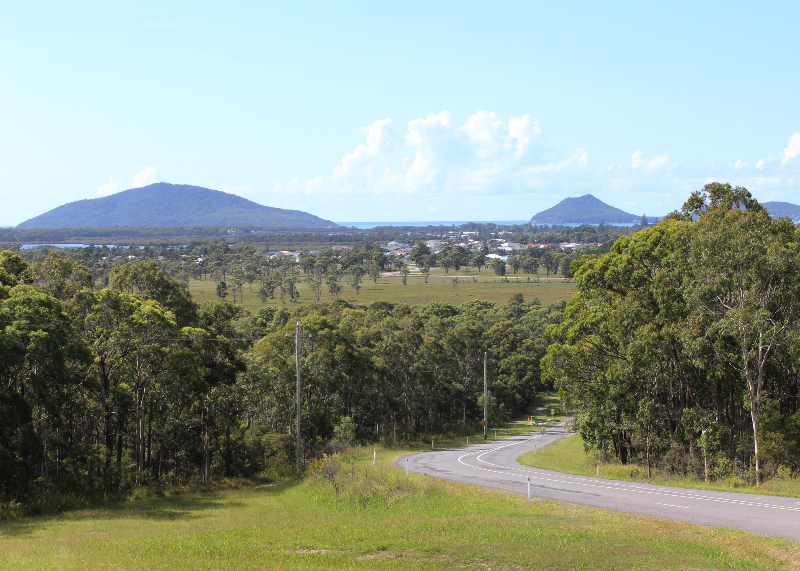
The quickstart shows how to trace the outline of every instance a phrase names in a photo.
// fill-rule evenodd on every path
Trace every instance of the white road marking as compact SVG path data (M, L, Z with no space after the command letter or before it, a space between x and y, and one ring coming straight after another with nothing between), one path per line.
M661 503L657 503L657 505L665 506L670 507L686 509L691 509L687 506L681 506L669 504Z
M703 495L694 493L690 491L684 492L670 491L672 490L659 491L622 482L605 481L597 478L573 477L563 476L559 478L543 477L535 469L513 468L495 464L481 459L488 453L526 442L528 440L522 440L490 449L483 452L479 450L457 457L459 463L473 469L505 475L515 476L556 483L578 485L598 489L610 489L616 491L625 491L658 496L694 500L698 500L735 505L765 508L800 512L800 503L795 506L784 506L766 503ZM496 470L468 464L463 459L476 454L476 460L485 465L504 469ZM603 484L596 483L600 480ZM516 472L521 469L522 473Z

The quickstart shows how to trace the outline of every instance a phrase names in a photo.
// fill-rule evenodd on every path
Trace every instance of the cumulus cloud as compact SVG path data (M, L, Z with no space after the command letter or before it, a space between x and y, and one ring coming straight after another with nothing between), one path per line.
M140 172L134 176L133 181L131 188L137 188L145 186L157 182L156 175L158 169L157 165L152 167L146 167Z
M650 159L645 159L643 151L638 150L633 153L631 161L631 165L633 169L638 169L639 167L648 172L653 172L669 164L669 158L668 154L653 157Z
M582 148L570 153L559 153L545 147L541 125L528 114L505 120L495 112L479 111L460 125L448 110L408 122L402 131L395 129L391 119L382 119L362 129L366 140L345 157L328 175L321 175L306 181L294 180L274 187L277 192L311 196L327 194L377 196L408 196L442 197L457 193L480 195L523 192L538 187L540 175L551 172L566 172L586 168L589 154Z
M786 148L783 150L781 163L783 167L792 159L797 158L800 154L800 132L795 132L790 138Z
M691 192L717 180L747 187L758 197L789 198L798 188L800 177L793 176L800 154L800 132L790 137L788 146L779 154L768 155L754 163L741 160L674 162L667 153L647 157L639 148L626 160L622 155L617 164L590 165L590 150L582 147L565 150L548 146L542 125L530 115L504 118L492 111L479 111L462 121L446 110L397 125L388 117L361 128L364 138L329 171L309 179L295 179L274 185L268 201L292 208L304 207L336 220L353 220L353 211L361 212L361 220L371 212L374 220L418 220L417 214L479 220L519 219L555 204L560 199L589 192L617 207L625 201L651 205L648 214L660 215L680 206Z
M101 196L106 196L110 195L114 193L119 189L120 181L116 179L112 174L109 178L108 182L98 187L98 194Z

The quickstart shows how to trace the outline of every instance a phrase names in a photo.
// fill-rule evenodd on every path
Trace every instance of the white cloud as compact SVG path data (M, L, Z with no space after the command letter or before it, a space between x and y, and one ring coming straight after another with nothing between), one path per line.
M650 159L645 159L644 156L643 151L638 150L633 153L631 160L631 165L634 170L641 167L648 172L653 172L669 164L669 158L668 154L656 156Z
M117 192L121 181L115 179L115 178L112 174L109 178L108 182L98 187L98 194L102 196L107 196Z
M579 148L568 158L557 163L553 163L533 166L528 169L528 172L535 173L539 173L555 171L561 171L573 167L577 169L584 169L588 162L588 154L585 149Z
M157 182L156 175L158 169L157 165L152 167L146 167L140 172L134 176L133 181L131 188L137 188L149 185Z
M789 146L778 156L769 154L754 164L740 160L675 163L667 153L648 157L638 148L630 157L630 164L621 157L619 163L591 166L587 148L556 149L548 145L541 124L528 114L506 119L491 111L479 111L460 122L447 110L396 125L387 117L361 129L365 139L342 158L341 162L323 175L276 184L268 196L260 196L264 203L308 210L333 220L354 220L353 211L363 220L419 220L419 215L444 219L506 220L523 219L558 202L562 198L590 193L615 206L632 201L651 215L661 215L680 206L692 192L715 180L747 187L756 197L789 198L800 183L793 170L800 162L790 160L800 155L800 134L792 135Z
M781 163L783 167L792 159L797 158L800 154L800 132L795 132L790 138L786 148L783 150Z
M585 149L578 149L570 155L555 152L544 147L542 127L528 114L505 121L493 112L479 111L459 125L448 110L407 122L405 133L397 133L390 119L382 119L362 129L367 140L345 156L329 175L321 175L305 181L295 180L275 186L276 193L322 196L330 195L393 196L425 196L427 201L436 196L452 198L453 194L467 193L481 195L521 192L536 187L539 182L536 176L544 173L570 171L585 168L589 157Z

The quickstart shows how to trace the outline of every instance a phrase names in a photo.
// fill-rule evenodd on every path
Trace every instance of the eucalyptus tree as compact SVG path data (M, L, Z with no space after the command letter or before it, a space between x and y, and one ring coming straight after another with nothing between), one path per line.
M772 445L772 457L764 458L763 441L792 441L786 418L795 413L797 385L795 368L787 366L797 346L800 292L800 232L788 219L772 219L745 189L715 183L692 195L680 212L667 217L657 225L618 239L608 254L583 257L572 263L579 293L568 303L564 322L548 330L555 339L542 363L547 376L562 387L566 398L577 409L576 423L590 447L612 450L623 463L632 452L646 456L648 463L667 441L685 450L689 462L698 462L702 451L705 471L710 458L729 463L753 464L756 483L762 480L765 458L774 463L787 453ZM765 402L770 410L770 433L763 433L762 421ZM712 429L714 425L725 427L720 433Z

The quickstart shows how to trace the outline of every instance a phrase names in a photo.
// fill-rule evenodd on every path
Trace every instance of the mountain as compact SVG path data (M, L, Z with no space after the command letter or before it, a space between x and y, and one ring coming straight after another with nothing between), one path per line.
M800 222L800 206L786 202L774 201L761 203L768 211L772 217L788 217L796 222Z
M251 225L264 226L284 226L318 228L338 226L332 222L298 210L289 210L264 206L232 194L196 186L164 183L156 183L143 187L126 190L106 197L81 200L63 205L19 224L16 228L56 228L124 226Z
M602 221L609 223L626 223L639 222L642 217L621 210L605 203L590 194L582 196L566 198L553 207L535 214L530 221L533 224L564 224L577 223L598 224Z

